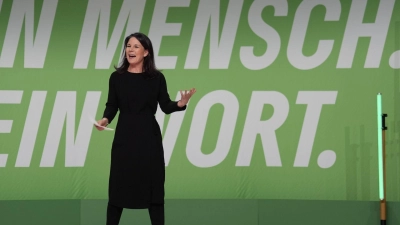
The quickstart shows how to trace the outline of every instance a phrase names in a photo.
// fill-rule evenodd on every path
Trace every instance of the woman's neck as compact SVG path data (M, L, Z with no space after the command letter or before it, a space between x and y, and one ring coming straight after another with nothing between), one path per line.
M127 70L128 72L135 73L142 73L143 71L142 66L129 66Z

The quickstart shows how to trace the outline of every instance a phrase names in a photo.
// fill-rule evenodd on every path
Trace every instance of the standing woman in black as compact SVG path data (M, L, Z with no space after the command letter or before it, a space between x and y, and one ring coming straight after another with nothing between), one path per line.
M181 100L172 102L169 96L165 77L160 71L156 69L152 44L149 38L141 33L134 33L125 38L122 64L110 75L108 97L102 120L97 121L100 126L106 126L112 122L119 110L119 115L111 151L111 164L109 182L109 200L107 210L107 225L118 225L123 208L136 209L148 209L152 225L164 225L164 197L165 165L161 131L155 117L158 103L163 112L167 114L184 110L191 96L196 92L194 88L188 91L181 91ZM96 126L99 131L104 129Z

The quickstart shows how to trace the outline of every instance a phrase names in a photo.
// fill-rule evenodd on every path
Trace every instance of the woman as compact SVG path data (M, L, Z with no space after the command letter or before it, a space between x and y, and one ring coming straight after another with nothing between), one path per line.
M156 69L152 44L149 38L141 33L134 33L125 38L124 44L125 48L122 54L123 59L121 65L110 75L108 98L102 119L97 122L101 126L107 126L112 121L119 109L119 117L112 146L110 175L109 180L109 200L107 210L107 225L118 224L122 213L123 208L138 209L148 208L152 225L164 225L164 195L165 165L161 133L160 128L155 118L158 103L163 112L167 114L184 110L191 96L196 92L194 88L188 91L181 92L181 98L178 102L170 100L164 75ZM104 129L96 126L99 131Z

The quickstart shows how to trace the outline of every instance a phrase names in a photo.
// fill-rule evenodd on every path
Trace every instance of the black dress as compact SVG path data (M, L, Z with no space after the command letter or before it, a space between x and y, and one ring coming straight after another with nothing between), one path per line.
M109 182L109 203L118 207L138 209L148 208L153 203L164 204L165 164L161 133L160 128L155 118L158 102L163 112L167 114L177 111L185 110L186 106L181 108L177 106L177 102L171 101L167 89L166 81L164 75L161 73L151 78L147 73L134 73L126 72L122 74L115 72L110 75L108 98L103 116L108 118L110 124L119 109L119 115L111 152L111 164Z

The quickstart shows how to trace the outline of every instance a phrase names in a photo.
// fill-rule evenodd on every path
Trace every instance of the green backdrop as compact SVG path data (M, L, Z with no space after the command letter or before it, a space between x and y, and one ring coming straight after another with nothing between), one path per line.
M22 0L0 0L0 200L65 199L106 199L107 195L110 155L113 131L97 132L88 117L101 118L107 95L108 79L120 57L122 42L127 34L138 31L148 34L155 48L156 63L166 77L171 98L176 99L180 90L196 87L198 91L192 98L186 111L165 116L159 111L156 116L162 128L167 168L166 199L285 199L318 200L378 200L376 94L383 93L383 111L389 115L387 122L387 198L391 201L400 201L400 150L398 130L400 123L400 90L399 86L400 46L400 4L394 0L355 0L351 1L327 0L254 1L170 0L155 1L135 0L116 1L106 0L67 1L47 0L26 1ZM116 128L114 122L108 127Z

